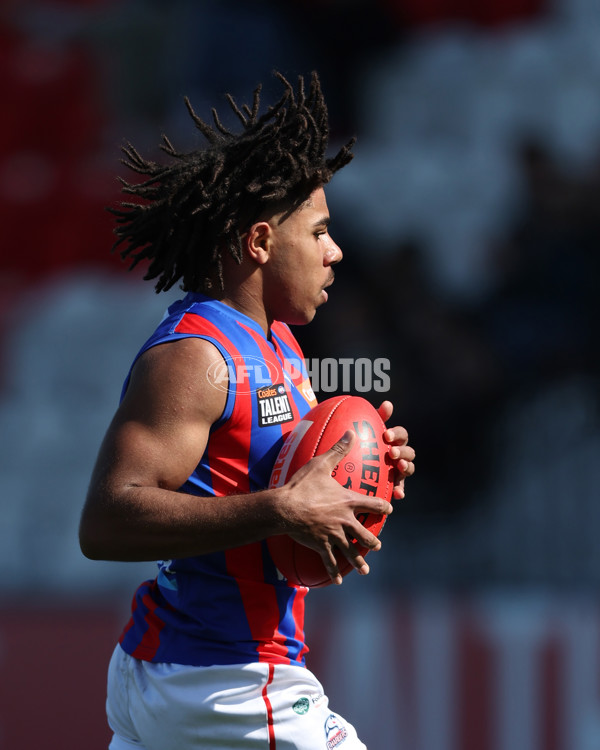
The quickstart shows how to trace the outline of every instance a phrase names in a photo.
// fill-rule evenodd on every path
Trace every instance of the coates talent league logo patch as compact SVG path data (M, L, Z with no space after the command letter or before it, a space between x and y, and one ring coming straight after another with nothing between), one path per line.
M257 389L259 426L261 427L288 422L294 419L287 393L283 384L280 383Z

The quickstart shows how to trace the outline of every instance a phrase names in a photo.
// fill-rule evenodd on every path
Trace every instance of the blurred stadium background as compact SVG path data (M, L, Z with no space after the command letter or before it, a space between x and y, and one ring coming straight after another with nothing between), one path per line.
M158 296L110 254L112 224L103 207L118 200L119 146L127 139L154 150L163 131L179 146L194 145L182 98L186 93L202 116L228 91L245 101L259 80L275 92L271 71L276 67L290 77L319 69L330 108L334 144L357 134L356 159L328 188L333 235L346 253L330 301L310 328L297 331L308 357L388 357L392 363L390 395L418 453L418 472L384 533L384 551L372 560L372 576L310 595L308 625L313 667L327 687L334 706L356 724L371 750L598 750L600 746L600 544L600 431L598 397L600 186L600 4L595 0L126 0L4 0L0 6L0 205L2 248L0 276L0 747L102 750L108 743L103 709L105 668L137 582L154 574L153 565L92 564L78 552L77 525L90 471L131 358L173 295Z

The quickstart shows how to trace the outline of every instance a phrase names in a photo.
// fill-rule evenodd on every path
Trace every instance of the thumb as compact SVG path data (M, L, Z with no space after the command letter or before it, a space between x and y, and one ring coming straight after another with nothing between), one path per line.
M343 436L326 452L326 456L330 457L332 469L338 462L341 458L348 454L355 440L355 432L347 429Z

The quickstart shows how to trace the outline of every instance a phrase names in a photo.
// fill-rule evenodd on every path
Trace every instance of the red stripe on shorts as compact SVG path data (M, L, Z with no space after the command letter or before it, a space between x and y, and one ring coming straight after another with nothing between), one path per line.
M276 746L274 728L273 713L272 706L267 694L268 686L272 683L274 675L274 665L269 663L269 673L267 681L263 689L262 694L267 711L267 721L269 741L269 750L276 750Z

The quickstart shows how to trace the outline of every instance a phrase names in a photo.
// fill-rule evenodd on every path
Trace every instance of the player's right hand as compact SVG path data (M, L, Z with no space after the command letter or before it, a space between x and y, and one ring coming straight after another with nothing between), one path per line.
M342 580L335 551L344 556L361 575L369 574L369 566L353 541L370 551L378 551L382 542L359 522L357 515L363 513L389 515L393 509L391 503L376 497L369 497L342 486L331 476L336 466L350 451L357 435L349 429L328 451L311 459L295 473L284 487L284 506L282 510L285 514L286 533L296 541L314 550L320 555L333 583L340 584Z

